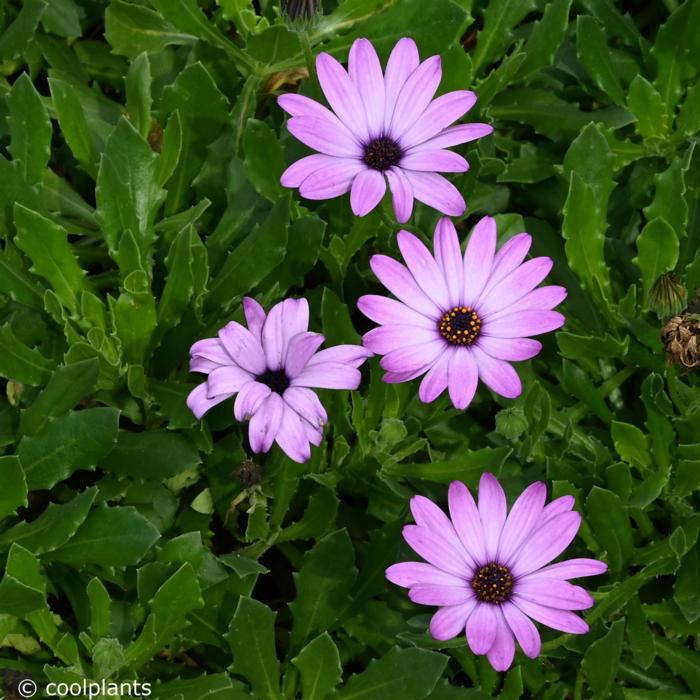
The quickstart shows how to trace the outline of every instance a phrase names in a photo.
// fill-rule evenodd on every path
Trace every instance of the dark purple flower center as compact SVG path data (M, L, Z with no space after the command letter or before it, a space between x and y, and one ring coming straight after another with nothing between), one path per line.
M257 377L257 381L266 385L273 391L281 395L290 386L290 381L286 373L283 369L279 370L269 370L269 369Z
M513 578L508 568L497 563L493 562L479 568L470 584L475 593L479 601L495 604L499 604L505 602L510 598L513 586Z
M403 152L397 143L392 139L386 136L381 136L367 143L364 148L364 155L363 160L368 167L375 170L383 172L398 164L403 156Z
M438 323L438 329L443 338L453 345L470 345L475 341L479 334L481 327L481 320L476 311L469 307L457 306L444 313Z

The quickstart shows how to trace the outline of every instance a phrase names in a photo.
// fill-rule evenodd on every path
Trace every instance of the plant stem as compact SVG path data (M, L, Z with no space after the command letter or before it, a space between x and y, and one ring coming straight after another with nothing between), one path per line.
M321 91L315 66L315 62L310 42L308 31L304 29L298 32L299 41L303 52L308 72L311 85L312 96L317 100L321 100Z

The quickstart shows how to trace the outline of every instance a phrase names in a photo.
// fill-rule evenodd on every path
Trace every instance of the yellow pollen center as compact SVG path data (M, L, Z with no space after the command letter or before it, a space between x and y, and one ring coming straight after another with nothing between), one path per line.
M508 568L496 563L491 563L479 568L470 584L475 593L479 601L495 604L499 604L509 600L513 586L513 578Z
M456 306L443 314L438 324L439 331L443 338L453 345L470 345L475 341L479 334L481 327L481 320L477 313L470 307L460 306Z

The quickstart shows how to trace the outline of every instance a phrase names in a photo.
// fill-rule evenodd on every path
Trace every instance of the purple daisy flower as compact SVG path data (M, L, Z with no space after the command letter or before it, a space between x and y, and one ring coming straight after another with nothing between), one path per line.
M478 123L450 126L474 105L477 96L471 91L453 91L433 99L441 79L441 58L435 55L420 63L416 43L410 38L401 38L393 49L383 73L376 51L368 40L361 38L353 43L349 55L347 73L338 61L327 53L319 53L316 62L318 79L333 112L311 99L295 94L283 94L278 99L279 105L291 115L286 126L296 138L319 153L299 159L282 174L281 185L298 189L303 197L314 200L330 199L350 191L352 211L362 217L376 207L385 194L387 179L393 198L394 211L399 222L406 222L411 216L414 198L448 215L460 216L467 207L458 189L437 172L464 172L470 167L464 157L446 149L492 133L492 126Z
M436 640L447 641L465 632L469 646L476 655L486 654L495 671L506 671L514 659L515 639L529 658L537 658L542 644L533 620L562 632L581 634L588 632L588 624L572 611L590 608L595 601L582 587L568 583L569 579L603 574L608 565L595 559L581 558L550 564L572 541L580 526L581 516L573 511L574 497L564 495L545 506L546 486L541 482L533 483L517 498L508 515L504 491L493 474L484 473L479 482L478 507L467 487L459 481L451 482L448 499L450 518L433 502L423 496L414 496L410 505L416 524L404 526L403 536L411 548L428 562L406 562L393 565L385 571L390 582L409 589L409 598L416 603L440 607L430 621L430 633Z
M438 222L434 237L434 257L417 237L406 231L399 231L397 239L406 267L388 256L374 255L370 262L374 274L398 300L376 295L365 295L358 300L358 307L368 318L382 325L365 334L362 342L374 353L384 355L379 364L386 370L384 381L397 384L424 375L418 395L426 403L433 401L447 388L454 407L464 410L472 401L480 378L493 392L508 398L516 398L522 391L520 378L509 362L527 360L540 353L541 343L528 337L557 329L566 321L562 314L551 310L567 296L562 286L535 287L547 276L553 264L549 257L539 257L523 262L532 241L527 233L517 234L496 251L497 230L495 220L485 216L475 226L463 256L454 224L445 217Z
M217 337L200 340L191 347L190 371L208 375L207 379L189 394L186 404L199 420L213 406L237 394L233 412L238 421L249 420L249 442L254 453L268 452L274 441L293 461L304 462L310 458L310 443L319 446L327 414L313 389L357 389L361 376L358 368L371 353L362 346L340 345L317 352L325 337L318 333L308 332L309 310L307 299L287 299L273 306L268 315L254 299L245 297L243 303L247 327L232 321L220 330Z

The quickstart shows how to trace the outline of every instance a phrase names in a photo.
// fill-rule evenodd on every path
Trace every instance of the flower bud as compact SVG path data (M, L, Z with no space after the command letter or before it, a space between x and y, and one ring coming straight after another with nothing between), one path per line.
M693 368L700 365L700 318L696 315L679 315L671 318L666 324L662 332L662 338L667 352L672 363L681 365L688 368Z
M307 28L312 25L317 18L321 11L321 0L280 0L281 9L283 15L291 29L296 30Z
M661 275L652 286L650 294L651 307L656 313L659 318L666 318L678 314L686 308L687 300L687 291L683 285L672 271Z

